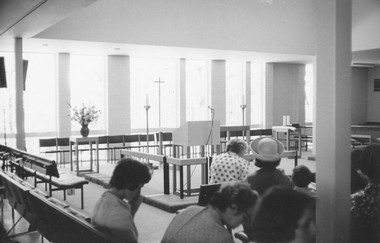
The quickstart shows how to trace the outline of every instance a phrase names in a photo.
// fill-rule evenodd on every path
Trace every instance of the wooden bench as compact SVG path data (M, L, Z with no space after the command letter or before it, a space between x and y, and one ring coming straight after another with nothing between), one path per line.
M17 211L21 217L25 218L30 225L28 232L22 234L37 232L51 242L65 242L82 243L86 242L97 243L110 243L115 242L112 238L98 230L90 223L90 217L76 210L69 205L54 198L37 189L31 188L26 181L7 171L0 171L0 180L4 183L8 197L8 201L11 207ZM17 240L19 234L9 237Z
M33 231L35 228L37 219L33 213L32 214L33 208L28 199L28 194L30 189L31 188L27 185L22 184L23 180L20 178L9 172L5 172L0 169L0 179L3 184L4 185L8 201L8 202L12 209L12 215L14 224L12 228L16 226L20 219L23 218L29 223L29 228L28 232ZM14 216L14 210L16 210L21 217L15 223Z
M19 175L23 178L32 176L34 179L34 186L36 187L38 183L45 183L45 190L48 191L51 197L53 191L63 191L64 200L66 200L66 194L67 190L77 189L81 189L81 208L84 209L84 193L83 186L89 183L86 179L76 176L66 172L59 172L56 164L54 160L50 160L34 155L28 153L17 149L11 148L0 144L0 150L8 153L7 161L12 169Z
M372 142L372 137L371 135L361 134L351 134L351 144L352 148L358 148L370 145Z
M32 191L30 193L30 200L36 209L36 214L38 219L37 228L38 231L51 242L60 243L70 242L77 243L91 242L92 243L110 243L115 242L111 237L96 229L90 222L90 217L80 212L69 206L65 206L44 197Z

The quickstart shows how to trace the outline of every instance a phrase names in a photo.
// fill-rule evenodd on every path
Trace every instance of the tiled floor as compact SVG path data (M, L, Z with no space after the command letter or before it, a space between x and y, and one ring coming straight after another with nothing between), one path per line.
M139 233L139 242L144 243L149 243L160 242L161 239L169 223L175 215L174 213L169 213L149 205L143 203L136 215L135 220ZM83 210L80 210L80 195L79 191L73 195L67 196L67 201L71 206L88 215L91 215L96 201L106 189L97 184L91 182L84 187L85 198L84 201L85 206ZM162 167L157 170L155 170L151 181L142 189L142 194L147 196L152 195L163 194L163 188ZM19 217L17 214L12 220L11 210L5 199L3 220L6 231L10 230L13 224ZM286 174L291 174L292 169L294 166L294 160L285 158L281 160L280 168L284 169ZM315 161L311 161L307 159L311 154L310 152L302 153L302 157L298 163L306 165L315 173ZM106 161L102 161L100 165L100 173L108 175L111 175L115 164L107 163ZM28 224L25 220L21 219L17 226L10 234L16 234L24 232L28 229ZM21 242L41 242L41 237L34 235L18 239ZM194 168L194 173L192 179L194 182L194 187L199 185L200 172L200 168ZM53 196L59 199L63 200L63 196L62 193L54 192ZM250 168L251 172L255 171L257 168L251 163ZM69 166L60 169L69 173Z

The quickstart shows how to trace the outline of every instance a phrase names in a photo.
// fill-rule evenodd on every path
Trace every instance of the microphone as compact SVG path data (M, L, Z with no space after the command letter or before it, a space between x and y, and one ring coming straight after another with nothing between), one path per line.
M213 111L214 111L214 108L210 106L208 106L209 109Z

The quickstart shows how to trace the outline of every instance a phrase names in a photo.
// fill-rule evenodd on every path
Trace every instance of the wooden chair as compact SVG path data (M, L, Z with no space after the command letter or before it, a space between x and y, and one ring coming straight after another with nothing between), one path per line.
M260 132L260 136L273 136L273 132L271 128L267 129L261 129Z
M219 184L204 184L200 186L198 200L198 205L201 206L206 206L208 205L210 200L214 193L218 191L221 185L221 184L217 183Z
M221 151L225 151L226 150L227 136L227 131L220 131L220 139L221 137L220 144L220 149Z
M254 130L250 130L250 139L251 141L257 138L262 136L261 134L261 130L263 129L252 129Z
M138 134L132 134L128 135L124 135L124 148L127 149L131 149L129 150L135 149L139 149L141 146L140 142L140 138Z
M155 138L154 134L150 134L149 133L148 138L150 140L147 140L147 135L145 134L139 134L139 139L141 147L142 148L147 148L148 146L148 141L149 141L149 147L158 147L156 141L155 142Z
M57 138L40 138L39 141L39 150L40 154L45 154L46 157L49 154L54 154L56 155L56 159L54 160L58 161L59 155L60 154L57 143Z
M351 144L352 148L362 147L370 145L372 142L372 137L373 136L369 135L351 134Z
M57 138L57 145L59 153L59 161L56 162L60 164L61 165L62 163L64 167L65 166L66 160L65 161L66 155L65 157L66 152L68 154L70 150L69 149L70 143L70 139L67 137L63 137L65 138Z
M109 149L108 142L108 136L106 135L104 136L98 136L98 143L99 147L98 150L101 151L105 151L106 153L106 159L108 163L109 161L109 152L111 149L110 147Z
M172 133L170 132L162 132L154 134L156 135L156 140L158 144L158 154L171 156L172 154L172 145L173 147L172 140ZM166 152L166 148L169 148L169 153Z
M232 137L239 138L239 137L242 138L243 136L243 131L240 130L236 131L231 131L230 134L231 139Z
M116 151L124 148L125 146L124 139L124 135L111 135L109 136L108 137L108 147L111 151L111 163L117 160L118 159L116 155Z

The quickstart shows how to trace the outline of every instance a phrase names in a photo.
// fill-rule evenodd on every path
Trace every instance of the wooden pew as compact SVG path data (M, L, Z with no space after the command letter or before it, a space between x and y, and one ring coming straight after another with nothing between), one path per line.
M32 191L30 193L30 199L34 207L39 209L37 212L37 216L39 220L38 225L38 230L40 230L39 226L41 226L45 233L40 233L45 237L51 242L60 243L68 242L75 243L82 243L86 242L97 243L111 243L115 242L112 238L98 230L89 222L90 218L70 207L62 206Z
M22 184L23 180L14 175L9 172L5 172L0 169L0 179L4 185L7 196L8 201L10 206L11 206L12 210L16 210L21 217L13 224L12 230L17 224L21 218L25 218L29 224L29 228L28 232L34 231L36 226L37 219L35 214L33 213L34 211L33 207L30 203L28 198L30 187ZM14 214L13 215L14 218Z
M63 242L82 243L86 242L97 243L111 243L115 242L112 238L101 232L91 225L90 221L90 217L76 210L69 205L45 194L37 189L33 189L27 186L25 181L10 172L0 170L0 179L6 186L10 206L14 209L32 225L26 233L34 233L36 229L42 236L51 242L59 243ZM12 239L17 239L12 237Z
M45 191L46 189L51 197L53 191L63 191L64 199L66 201L66 190L79 189L81 190L81 208L84 209L84 193L83 186L89 183L87 180L76 176L69 173L59 173L57 166L54 160L49 160L36 155L33 155L23 151L3 145L0 145L0 150L9 153L7 160L13 170L15 169L17 174L24 178L30 176L34 177L34 186L36 187L38 183L45 183Z

